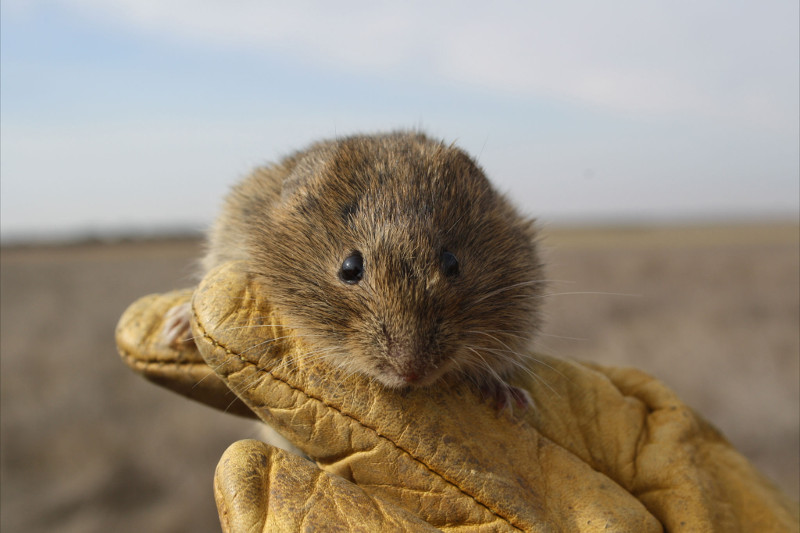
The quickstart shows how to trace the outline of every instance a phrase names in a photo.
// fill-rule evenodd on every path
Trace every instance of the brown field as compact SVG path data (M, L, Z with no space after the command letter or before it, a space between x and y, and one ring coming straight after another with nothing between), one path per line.
M253 423L220 413L153 386L132 373L117 357L113 339L115 323L127 305L144 294L191 285L192 260L200 253L196 240L1 249L0 378L0 475L0 528L3 532L172 531L219 531L210 482L218 457L232 440L257 436ZM800 229L794 224L641 229L547 229L545 241L552 295L546 300L548 324L538 350L569 358L638 367L659 377L723 431L736 446L795 500L800 493Z

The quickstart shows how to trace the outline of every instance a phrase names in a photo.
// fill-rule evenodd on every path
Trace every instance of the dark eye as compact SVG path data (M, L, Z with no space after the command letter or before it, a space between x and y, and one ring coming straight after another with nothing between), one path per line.
M345 259L342 264L339 274L340 279L347 284L357 284L362 279L364 271L363 262L363 258L359 252L355 252Z
M454 254L448 251L443 251L441 255L441 267L443 272L445 276L450 277L456 277L459 273L459 264L457 259Z

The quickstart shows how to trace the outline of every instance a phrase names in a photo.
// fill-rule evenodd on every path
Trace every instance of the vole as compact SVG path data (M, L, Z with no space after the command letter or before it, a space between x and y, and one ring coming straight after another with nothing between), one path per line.
M202 269L206 272L225 261L244 260L254 275L264 279L275 307L312 350L345 370L364 374L390 388L427 387L442 379L468 379L501 407L529 404L528 394L505 383L511 373L527 369L527 350L540 325L539 308L544 283L537 245L534 221L522 215L505 197L496 191L475 161L462 150L416 132L394 132L321 141L278 162L257 169L232 189L209 235ZM186 308L173 313L172 329L164 334L174 342L189 322Z

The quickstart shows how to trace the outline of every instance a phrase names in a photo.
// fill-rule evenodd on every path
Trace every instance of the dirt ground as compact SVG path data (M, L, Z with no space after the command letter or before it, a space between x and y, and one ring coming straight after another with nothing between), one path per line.
M191 240L3 248L0 254L0 528L4 532L179 531L219 531L211 484L217 459L231 441L258 435L254 424L191 402L144 381L119 361L113 339L115 323L126 306L142 295L191 285L192 261L200 254L199 242ZM544 240L551 282L546 308L548 324L538 350L563 357L638 367L659 377L722 430L737 447L796 501L800 486L800 227L776 224L716 227L650 228L546 228Z

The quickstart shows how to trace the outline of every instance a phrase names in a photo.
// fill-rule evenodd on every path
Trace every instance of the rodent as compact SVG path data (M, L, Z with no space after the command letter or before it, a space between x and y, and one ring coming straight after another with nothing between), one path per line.
M209 234L202 269L206 272L224 261L245 260L253 274L266 280L270 298L287 322L315 352L325 352L327 360L351 372L363 373L390 388L425 387L445 378L468 379L503 406L529 404L528 394L504 383L508 374L527 368L527 350L540 325L540 302L544 287L534 221L522 215L503 195L496 191L475 161L461 149L430 138L421 132L400 132L355 136L318 142L271 165L258 168L233 188Z

